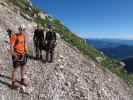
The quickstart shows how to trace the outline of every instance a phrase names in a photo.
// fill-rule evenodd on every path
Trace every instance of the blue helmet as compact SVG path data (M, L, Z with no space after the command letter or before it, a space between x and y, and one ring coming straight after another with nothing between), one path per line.
M48 29L52 29L52 24L50 22L48 25Z

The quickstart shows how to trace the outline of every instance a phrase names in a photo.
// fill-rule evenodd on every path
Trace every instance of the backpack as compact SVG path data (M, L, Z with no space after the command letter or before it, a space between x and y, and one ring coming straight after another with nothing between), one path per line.
M56 41L56 34L53 30L53 32L48 32L47 31L45 40L49 41L54 40Z
M46 38L44 39L48 42L46 44L45 42L43 48L47 51L51 50L55 50L53 49L55 48L57 44L56 43L56 33L54 31L46 33Z

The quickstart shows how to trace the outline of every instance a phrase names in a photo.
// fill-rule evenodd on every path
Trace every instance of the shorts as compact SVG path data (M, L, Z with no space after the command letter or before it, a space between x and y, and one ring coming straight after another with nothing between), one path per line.
M17 55L17 58L13 56L12 55L13 67L16 68L19 66L22 66L26 65L27 61L27 56L25 55Z

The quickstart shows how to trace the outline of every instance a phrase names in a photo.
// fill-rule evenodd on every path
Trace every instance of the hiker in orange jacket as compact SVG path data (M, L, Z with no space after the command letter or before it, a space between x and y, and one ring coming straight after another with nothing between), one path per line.
M19 30L19 32L11 36L10 45L11 43L11 51L13 64L12 79L12 88L17 88L18 86L16 84L16 70L18 67L19 65L21 68L21 84L27 86L25 79L25 74L26 68L25 70L26 66L25 66L27 62L27 55L26 57L27 53L26 40L25 34L24 33L25 29L24 25L21 25L18 30Z

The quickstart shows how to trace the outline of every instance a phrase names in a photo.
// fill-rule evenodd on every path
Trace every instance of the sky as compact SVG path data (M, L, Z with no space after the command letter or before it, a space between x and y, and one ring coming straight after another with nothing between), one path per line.
M43 10L47 12L48 12L48 14L62 21L71 31L80 36L84 38L110 38L129 39L133 39L133 0L32 0L33 5L35 5L39 7Z

